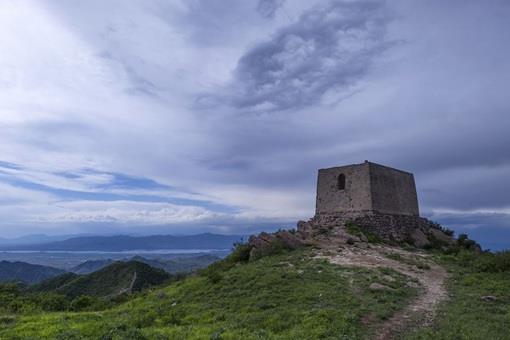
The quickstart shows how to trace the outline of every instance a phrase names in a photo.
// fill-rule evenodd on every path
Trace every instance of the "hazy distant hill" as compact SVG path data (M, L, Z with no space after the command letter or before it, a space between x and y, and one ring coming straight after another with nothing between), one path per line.
M115 262L116 261L111 259L107 259L101 260L103 259L99 260L89 260L82 263L70 269L70 272L81 275L86 275L101 269Z
M170 273L182 273L189 272L206 267L212 263L217 261L221 258L213 255L201 255L198 256L178 258L167 260L160 260L148 259L138 256L132 258L132 260L136 260L150 265L153 267L162 269Z
M79 275L71 273L67 273L43 282L31 288L32 292L54 292L73 298L83 295L102 297L114 296L125 293L129 293L139 291L147 287L160 284L171 278L171 275L160 269L154 268L144 263L136 261L130 261L126 262L116 262L97 271L87 275Z
M221 235L206 233L202 234L183 236L161 235L141 236L127 236L123 235L115 236L90 236L70 238L66 240L37 244L22 245L4 246L0 245L0 249L9 250L56 251L117 251L138 250L142 249L147 250L172 249L230 249L234 243L240 241L243 237L239 235Z
M65 240L72 237L76 237L79 235L63 235L51 236L43 234L34 234L13 238L0 238L0 246L11 246L18 245L37 244L46 243Z
M0 282L22 282L26 284L33 284L65 273L65 271L63 270L51 267L31 264L23 262L16 262L0 261Z
M220 259L219 257L212 255L201 255L189 257L177 258L169 260L159 259L150 259L139 256L135 256L128 260L145 263L155 268L162 269L169 273L181 273L190 272L204 267ZM71 272L78 274L88 274L101 269L115 262L113 259L105 259L103 260L92 260L86 261L70 269Z

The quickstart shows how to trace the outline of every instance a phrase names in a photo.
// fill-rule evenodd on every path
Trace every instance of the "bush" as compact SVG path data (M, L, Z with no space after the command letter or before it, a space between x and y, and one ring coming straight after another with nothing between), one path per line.
M229 269L234 266L233 262L227 261L227 258L223 260L216 262L201 270L200 273L201 275L206 277L208 281L212 282L211 283L215 284L221 281L223 277L223 273L227 271Z
M242 262L248 262L250 258L250 253L252 248L249 244L243 243L236 243L232 252L229 256L229 260L235 263Z
M510 251L502 251L504 252L491 253L487 253L479 254L478 258L476 262L476 267L478 271L495 273L498 272L505 272L510 271Z
M460 250L456 256L457 262L460 265L476 272L497 273L502 272L506 272L510 271L510 251L506 251L498 252L494 253L486 252L480 254L464 249Z
M97 299L90 296L83 295L83 296L78 297L73 300L70 305L71 310L75 311L79 311L90 310L94 308L92 307L98 303Z
M207 276L208 280L214 284L218 283L219 282L223 279L223 274L216 270L212 271L209 271L207 274Z
M480 248L479 244L477 243L473 240L469 239L467 234L460 234L457 240L457 245L461 248L469 250L476 250L474 249Z
M39 301L44 311L65 311L69 309L70 305L69 300L65 296L57 294L49 293L41 294Z

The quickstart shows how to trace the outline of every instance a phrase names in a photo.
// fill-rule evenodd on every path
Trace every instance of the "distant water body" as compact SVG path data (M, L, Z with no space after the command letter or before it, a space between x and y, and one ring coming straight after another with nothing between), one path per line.
M48 254L122 254L130 255L141 254L195 254L208 253L225 252L229 252L229 249L159 249L153 250L135 249L137 250L113 251L98 251L94 250L86 251L76 251L54 250L38 251L40 250L4 250L0 251L0 253L9 254L41 254L39 253Z

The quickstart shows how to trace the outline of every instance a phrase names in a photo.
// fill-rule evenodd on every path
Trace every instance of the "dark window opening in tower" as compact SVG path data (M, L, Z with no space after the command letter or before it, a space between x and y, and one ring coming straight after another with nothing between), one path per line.
M345 188L345 176L344 174L340 174L338 177L337 184L337 189L340 190L344 190Z

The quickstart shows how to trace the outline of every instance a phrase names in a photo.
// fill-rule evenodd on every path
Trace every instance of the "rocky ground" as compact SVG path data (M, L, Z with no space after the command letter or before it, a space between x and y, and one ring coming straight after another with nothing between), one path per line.
M447 277L447 271L442 267L431 260L431 255L415 246L404 247L389 243L379 239L375 241L368 232L344 225L326 228L310 228L310 224L300 224L297 232L281 231L272 234L264 233L252 237L249 243L251 247L250 259L254 259L270 254L279 248L294 249L304 246L313 246L316 250L316 257L326 259L331 263L343 266L373 268L390 268L404 275L409 278L408 285L419 289L419 294L403 309L397 312L390 318L371 326L373 329L374 339L392 339L413 327L429 326L434 319L437 307L447 296L445 281ZM373 283L372 289L392 289L381 283ZM453 238L446 239L444 244L448 244Z
M333 263L341 266L375 268L380 267L390 268L408 277L408 285L421 287L420 293L410 304L387 320L373 326L374 339L391 339L404 332L411 327L429 326L434 319L436 309L440 302L447 298L447 293L444 285L448 274L444 268L432 262L427 254L420 252L411 252L399 248L382 245L332 247L330 246L317 250L317 257L326 259ZM371 289L390 289L382 283L372 285Z

